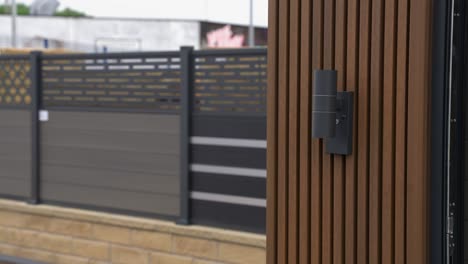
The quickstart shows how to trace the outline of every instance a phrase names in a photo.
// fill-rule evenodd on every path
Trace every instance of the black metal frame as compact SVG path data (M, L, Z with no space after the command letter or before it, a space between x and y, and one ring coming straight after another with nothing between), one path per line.
M444 263L447 253L445 249L446 241L446 221L445 217L446 213L446 200L445 195L446 191L446 175L447 157L446 148L447 115L448 95L447 91L448 83L448 69L449 25L449 9L448 1L442 0L434 0L433 11L434 9L433 24L433 43L432 64L431 119L431 164L430 197L430 263L437 264Z
M242 55L266 55L266 49L264 48L255 48L249 49L251 48L247 49L219 49L199 50L193 51L193 55L196 56L223 56Z
M430 246L429 257L430 263L445 263L450 253L447 246L449 242L447 234L448 230L447 207L447 189L449 185L448 178L449 154L447 151L449 146L449 136L454 137L458 137L457 142L463 134L458 131L453 132L448 136L449 127L452 123L448 116L451 106L449 89L451 74L451 48L452 43L451 38L451 14L452 6L451 1L441 0L434 0L433 2L432 67L431 104L431 150L430 201L430 225L429 230ZM456 172L460 172L460 159L463 154L459 148L450 152L457 157L451 157L451 161L455 163L449 166L455 165ZM454 114L459 117L460 111L456 107ZM462 243L458 243L460 248L459 252L463 253ZM463 56L458 49L455 56ZM461 100L461 96L458 94L455 99ZM459 4L465 0L454 0ZM461 230L459 230L453 235L459 235ZM459 238L454 237L456 242ZM454 76L455 79L461 76ZM459 256L455 251L455 255Z
M159 57L164 58L170 56L178 56L180 52L174 51L163 51L159 52L143 52L109 53L100 53L82 54L78 53L74 54L44 54L43 57L45 59L65 59L69 60L78 59L98 59L123 58L146 57ZM3 59L3 54L2 57Z
M41 160L40 151L40 130L39 113L41 106L42 77L41 68L41 62L42 56L41 52L32 52L30 57L31 69L31 78L32 82L31 93L32 100L31 107L31 155L31 196L27 203L34 204L38 204L40 201L40 158Z
M177 223L181 225L188 225L190 222L190 175L190 136L191 122L192 86L194 77L193 74L193 47L182 47L180 52L182 69L181 76L182 82L181 91L180 132L180 190L180 216Z
M466 154L466 150L464 144L466 140L465 136L466 124L465 122L467 114L465 112L467 79L466 74L467 67L466 46L468 34L466 28L467 23L466 18L466 1L460 0L456 0L454 8L456 15L454 19L453 47L454 51L452 77L453 75L452 86L452 116L452 141L451 146L452 150L451 167L450 197L452 218L454 218L453 233L450 239L454 245L451 250L453 258L453 263L464 263L465 254L464 249L465 238L464 233L465 226L464 223L464 210L465 180L466 180L464 159Z

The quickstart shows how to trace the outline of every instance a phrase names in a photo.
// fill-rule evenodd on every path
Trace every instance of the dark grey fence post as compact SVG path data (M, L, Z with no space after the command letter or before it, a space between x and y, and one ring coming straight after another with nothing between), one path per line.
M185 225L190 224L190 155L190 139L191 117L192 89L194 78L194 68L193 47L181 47L180 53L181 59L181 99L180 103L181 107L180 114L180 187L180 216L176 224Z
M31 124L32 130L31 137L32 135L31 146L31 194L28 202L31 204L38 204L40 201L39 195L40 187L40 139L40 132L39 111L41 106L42 84L42 73L41 62L42 52L35 51L30 53L31 75L31 96L32 100L31 105Z

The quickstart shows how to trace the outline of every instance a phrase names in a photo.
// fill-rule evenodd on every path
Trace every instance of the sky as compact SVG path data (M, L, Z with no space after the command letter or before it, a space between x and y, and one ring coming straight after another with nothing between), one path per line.
M203 20L234 24L249 24L249 10L250 0L58 0L61 4L60 8L70 7L84 12L95 17L110 17L114 18L119 17L125 18L178 19L186 19ZM267 26L268 14L268 0L254 0L254 24L258 26ZM16 0L23 3L30 4L34 0Z

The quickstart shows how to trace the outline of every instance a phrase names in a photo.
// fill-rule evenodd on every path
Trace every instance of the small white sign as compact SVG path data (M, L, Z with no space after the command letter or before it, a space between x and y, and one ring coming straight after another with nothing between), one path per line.
M49 119L49 112L46 110L40 110L39 113L39 121L44 122L48 121Z

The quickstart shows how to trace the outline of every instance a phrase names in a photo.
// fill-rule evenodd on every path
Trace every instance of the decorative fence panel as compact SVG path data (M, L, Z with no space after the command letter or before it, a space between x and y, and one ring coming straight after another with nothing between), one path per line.
M113 211L134 212L141 214L153 214L176 218L179 214L179 141L180 73L179 52L160 53L85 55L60 55L42 56L42 76L43 110L49 110L47 122L41 122L41 159L41 197L46 203L67 203L94 208L107 208Z
M74 54L48 55L36 54L12 58L0 57L0 140L0 166L0 195L37 202L178 220L179 223L192 223L210 225L260 232L265 231L266 147L266 49L243 50L193 51L186 48L179 52L104 54Z
M0 58L0 195L7 197L26 199L29 198L31 189L31 137L31 112L32 96L31 65L29 56L6 56Z
M236 50L231 52L209 51L198 51L194 53L194 94L192 98L191 154L191 194L191 211L192 219L195 223L247 229L253 231L265 232L266 189L266 54L264 50Z

